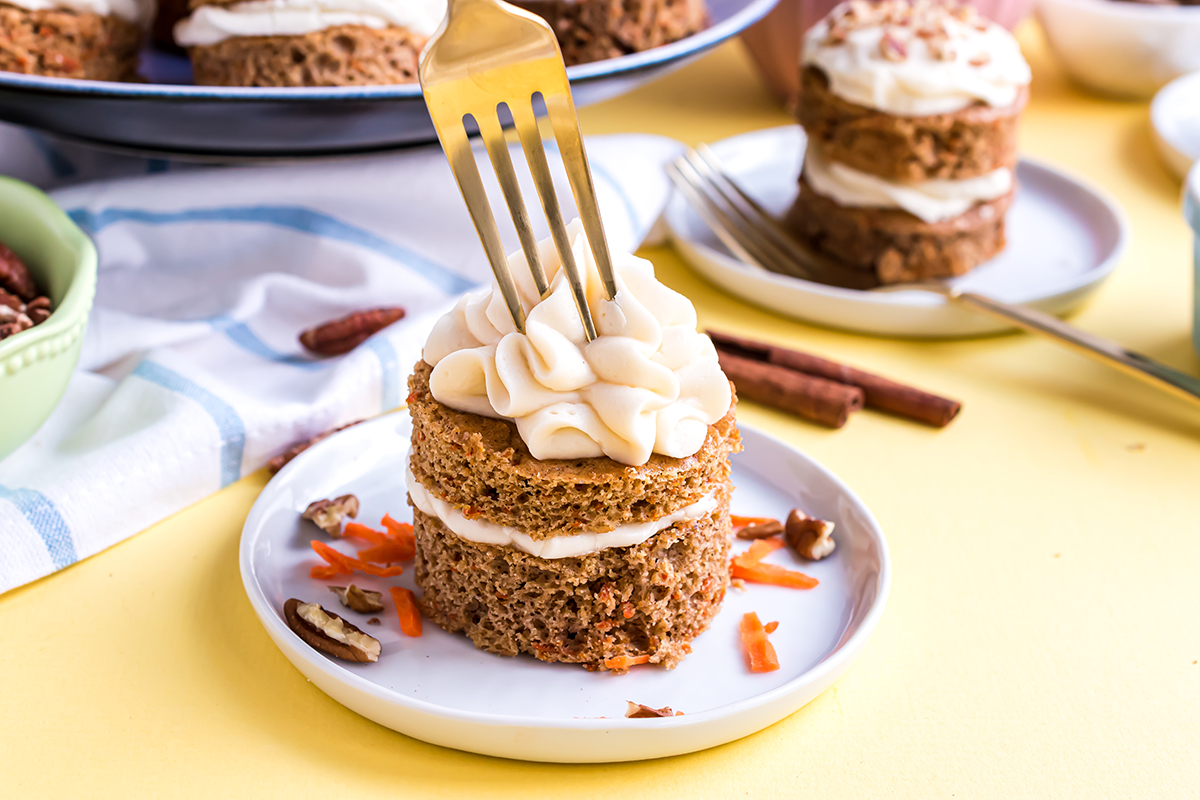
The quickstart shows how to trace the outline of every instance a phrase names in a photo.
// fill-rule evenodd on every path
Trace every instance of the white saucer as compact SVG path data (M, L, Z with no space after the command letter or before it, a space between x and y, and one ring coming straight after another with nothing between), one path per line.
M1200 72L1194 72L1175 79L1162 88L1155 96L1150 108L1151 121L1156 144L1165 163L1179 177L1185 177L1193 164L1200 159Z
M673 671L643 665L622 676L588 672L577 666L542 663L530 657L505 658L479 651L464 636L448 634L427 620L421 638L401 635L390 600L380 626L367 626L363 616L342 608L324 583L308 578L309 567L317 561L307 542L324 535L298 516L310 501L353 491L363 504L358 520L374 525L386 511L401 520L410 518L403 478L410 431L408 416L402 412L345 430L303 453L268 484L247 518L240 545L240 568L247 595L267 632L286 657L322 691L352 710L391 729L435 744L494 756L551 762L604 762L649 759L702 750L754 733L795 712L834 682L851 664L879 622L889 590L891 570L887 544L872 514L842 482L795 449L760 432L743 428L745 451L734 457L735 512L783 517L795 505L836 523L834 556L815 564L798 564L785 549L770 557L819 578L821 585L808 591L749 584L744 592L731 589L713 626L694 641L694 651ZM324 604L382 641L382 657L375 664L351 664L326 657L300 640L283 622L282 607L291 596ZM782 667L773 673L749 674L740 651L737 622L747 611L756 611L763 622L780 621L772 638ZM659 719L625 719L626 700L684 711L684 716ZM411 569L398 579L354 578L355 583L380 590L396 583L413 587Z
M1047 165L1022 159L1017 170L1020 188L1007 217L1007 247L1000 255L953 282L958 286L1005 301L1025 304L1061 316L1079 305L1115 267L1128 241L1128 225L1118 204L1106 193ZM886 336L933 338L965 337L1008 330L1004 323L952 306L943 298L928 292L873 292L838 288L771 273L746 264L731 255L677 192L669 201L664 217L680 253L697 271L722 288L750 302L782 314L826 326ZM741 186L775 214L782 214L795 198L805 136L797 125L746 133L710 145Z

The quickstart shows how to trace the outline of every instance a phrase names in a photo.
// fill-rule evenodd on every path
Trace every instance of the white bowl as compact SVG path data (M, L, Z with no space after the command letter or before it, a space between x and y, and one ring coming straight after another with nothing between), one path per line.
M1182 74L1200 69L1200 7L1148 5L1117 0L1039 0L1037 12L1051 47L1068 73L1078 82L1100 92L1134 98L1149 98L1162 86Z

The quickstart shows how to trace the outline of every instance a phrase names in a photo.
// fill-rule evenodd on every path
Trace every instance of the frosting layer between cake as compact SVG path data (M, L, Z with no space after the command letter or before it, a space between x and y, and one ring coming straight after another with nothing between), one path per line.
M537 558L554 559L583 556L605 549L638 545L660 532L678 523L702 518L712 513L719 504L714 490L698 501L652 522L619 525L613 530L599 533L587 532L542 539L534 539L516 528L480 519L469 519L458 509L433 495L414 478L411 469L406 469L406 478L410 498L418 510L437 519L452 532L462 538L478 543L514 547Z
M813 146L805 154L804 177L814 190L843 206L858 208L900 208L929 223L958 217L979 202L993 200L1010 192L1014 184L1013 170L1001 168L977 177L957 180L936 179L913 183L890 181L827 159L821 156Z
M143 16L137 0L4 0L5 3L32 11L41 11L59 9L105 16L115 16L132 23L139 23Z
M212 45L234 37L303 35L342 25L359 25L377 29L396 26L426 37L433 35L445 12L446 0L250 0L232 5L205 5L195 9L190 16L177 24L174 33L177 43L186 47ZM102 2L107 0L80 0Z

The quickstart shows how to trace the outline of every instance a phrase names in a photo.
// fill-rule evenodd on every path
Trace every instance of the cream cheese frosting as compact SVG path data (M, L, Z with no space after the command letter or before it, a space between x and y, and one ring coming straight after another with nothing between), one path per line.
M855 0L841 5L808 32L805 39L801 64L819 68L828 78L831 92L847 101L895 115L918 116L956 112L978 101L997 107L1007 107L1016 101L1022 87L1030 83L1031 72L1015 38L1003 27L978 16L973 9L926 0L893 0L876 5Z
M937 179L914 183L893 182L821 157L813 147L806 151L803 176L814 191L846 207L894 208L903 209L929 224L961 215L977 203L996 199L1011 191L1014 184L1013 170L1001 168L974 178L953 180Z
M445 12L447 0L250 0L228 6L204 5L194 10L189 17L179 22L174 29L175 40L183 47L213 45L230 38L257 36L292 36L303 35L342 25L359 25L377 29L393 26L404 28L416 34L427 37L433 35Z
M679 459L697 453L706 439L709 425L721 419L731 406L731 391L710 338L696 331L697 318L692 302L657 281L651 263L628 254L612 254L618 293L608 301L579 220L567 227L574 257L585 276L588 302L599 336L588 343L567 278L550 238L538 244L550 285L547 295L540 300L522 252L508 258L527 317L525 334L516 332L498 285L467 295L437 322L425 345L424 360L433 366L429 389L436 400L459 411L513 420L532 455L539 460L606 456L627 465L643 465L654 452Z
M143 15L137 0L4 0L5 3L32 11L62 9L105 16L115 16L135 24L142 21Z
M439 519L446 528L463 539L478 543L513 547L539 558L554 559L582 556L610 548L635 546L677 523L699 519L709 515L719 507L715 491L706 495L698 501L652 522L623 524L608 532L585 532L536 540L518 529L478 519L469 519L453 506L436 497L417 481L409 468L407 472L407 483L413 504L421 512Z

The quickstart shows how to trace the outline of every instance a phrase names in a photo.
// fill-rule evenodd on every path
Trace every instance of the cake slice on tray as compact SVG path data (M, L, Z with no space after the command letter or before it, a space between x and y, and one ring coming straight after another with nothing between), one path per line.
M676 666L719 610L728 584L730 540L730 454L741 448L734 418L735 397L709 338L697 331L693 304L657 281L650 263L627 254L613 258L619 292L607 301L580 224L567 227L577 264L586 265L587 301L600 335L588 343L558 256L549 240L538 245L551 287L540 300L522 253L509 258L527 314L526 334L516 332L498 286L465 297L437 323L409 382L413 429L408 481L417 547L415 574L426 616L448 631L465 633L479 648L502 655L532 654L539 659L620 671L637 662Z
M557 35L565 64L570 65L598 61L644 51L680 40L703 30L708 25L708 14L705 0L514 0L514 4L546 19Z
M0 71L5 71L54 77L106 81L130 81L135 79L142 34L140 26L140 10L137 0L1 0L0 5Z
M959 276L1000 252L1005 245L1005 215L1014 197L1018 117L1027 101L1031 71L1011 33L953 0L855 0L837 7L807 34L802 58L798 116L808 138L799 196L789 215L790 225L806 243L851 269L872 272L884 284Z
M174 41L190 53L195 83L203 85L277 87L374 85L416 82L418 54L445 14L446 0L190 0L190 14L174 27Z

